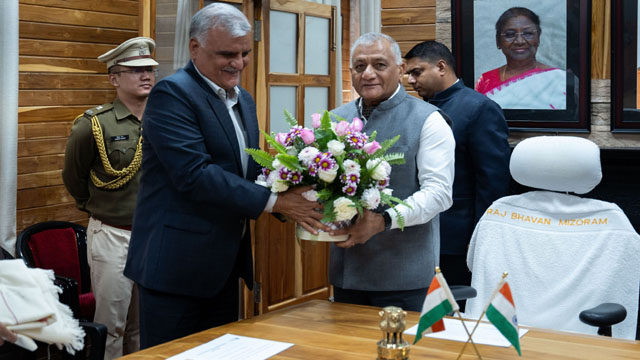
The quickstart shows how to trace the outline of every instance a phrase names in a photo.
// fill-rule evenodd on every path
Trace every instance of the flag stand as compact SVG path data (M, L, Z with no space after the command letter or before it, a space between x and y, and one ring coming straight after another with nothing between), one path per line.
M482 358L476 347L474 341L473 343L472 337L479 325L481 320L484 316L487 310L488 304L478 319L470 335L467 329L464 325L464 321L461 320L466 331L469 337L463 346L456 360L459 360L461 356L462 356L467 345L470 341L473 345L479 358L482 359ZM491 301L495 296L501 287L499 285L494 291L492 295L489 300L489 304ZM507 277L508 273L504 272L502 276L502 281Z
M470 334L462 317L459 311L457 310L456 312L465 330L465 331L469 337L467 341L463 346L462 350L461 351L456 360L460 359L460 358L464 352L466 346L470 341L476 353L479 359L482 360L482 357L480 353L472 339L473 332L475 332L477 325L474 328L471 334Z

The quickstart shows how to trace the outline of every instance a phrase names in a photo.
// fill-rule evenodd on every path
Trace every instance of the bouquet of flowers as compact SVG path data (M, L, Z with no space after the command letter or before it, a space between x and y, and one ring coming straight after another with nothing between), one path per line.
M255 183L270 188L272 192L282 192L293 186L315 185L315 189L302 194L307 200L324 203L324 215L322 221L326 223L339 223L351 220L358 213L362 213L363 209L374 210L383 204L393 207L402 200L392 196L392 190L388 187L392 164L404 164L404 153L386 153L398 140L400 136L377 143L375 130L370 136L362 132L363 122L358 118L354 118L351 123L332 114L339 122L332 122L328 110L322 115L316 113L312 115L312 129L299 126L297 120L285 109L285 119L291 127L289 132L270 135L263 132L268 143L278 152L274 155L260 149L245 149L263 169ZM402 229L405 220L396 209L398 223Z

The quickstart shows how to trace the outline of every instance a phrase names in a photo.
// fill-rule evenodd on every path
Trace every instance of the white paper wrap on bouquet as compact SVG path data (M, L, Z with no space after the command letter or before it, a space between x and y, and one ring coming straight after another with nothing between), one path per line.
M309 232L299 224L296 224L296 237L301 240L305 240L327 242L339 242L344 241L348 239L348 235L332 236L327 233L319 230L317 236Z

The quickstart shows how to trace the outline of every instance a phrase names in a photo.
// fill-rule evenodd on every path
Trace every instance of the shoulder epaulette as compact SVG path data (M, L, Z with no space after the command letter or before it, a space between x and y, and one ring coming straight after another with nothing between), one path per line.
M93 116L97 115L104 112L112 109L114 104L110 103L105 103L107 104L100 105L90 109L87 110L83 113L86 115L90 118Z

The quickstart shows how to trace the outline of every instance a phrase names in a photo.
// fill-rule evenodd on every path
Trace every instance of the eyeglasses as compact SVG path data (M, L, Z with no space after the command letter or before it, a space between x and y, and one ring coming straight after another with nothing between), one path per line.
M110 73L113 74L126 73L139 76L145 73L153 74L154 76L158 76L159 71L158 69L141 67L137 67L126 70L116 71Z
M519 34L524 40L529 41L533 40L536 36L537 32L536 30L526 30L521 32L511 31L507 31L503 33L499 34L504 38L504 40L508 42L512 42L516 40Z

